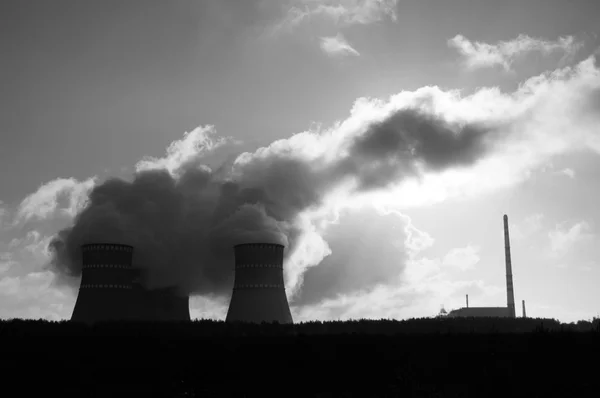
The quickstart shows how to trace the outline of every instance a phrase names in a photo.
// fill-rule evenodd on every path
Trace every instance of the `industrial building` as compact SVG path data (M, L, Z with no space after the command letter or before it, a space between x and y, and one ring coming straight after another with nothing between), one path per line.
M179 321L190 320L188 297L177 293L172 289L148 290L142 285L140 271L132 268L133 247L128 245L109 243L94 243L81 246L82 258L82 277L78 295L70 321L90 323L105 321Z
M505 255L506 278L507 294L507 307L469 307L468 300L468 294L466 298L466 307L450 311L447 316L450 317L507 317L516 318L512 269L509 232L507 215L503 215L504 227ZM523 317L525 317L525 304L523 300Z
M235 262L235 274L233 290L225 322L250 322L254 323L269 322L277 322L281 324L289 324L293 322L285 290L283 270L284 246L279 244L259 243L247 243L234 246Z

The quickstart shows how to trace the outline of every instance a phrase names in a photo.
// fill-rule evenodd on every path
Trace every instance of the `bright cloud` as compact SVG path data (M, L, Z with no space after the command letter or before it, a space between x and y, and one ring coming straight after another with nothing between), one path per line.
M510 238L515 241L522 240L532 235L537 232L541 229L544 216L543 214L538 213L529 216L524 219L523 222L515 224L510 226Z
M349 55L360 56L359 52L353 48L341 34L336 35L338 36L326 37L322 37L320 45L321 49L327 54L333 56L344 56Z
M51 320L57 320L69 318L73 303L69 296L52 286L53 274L48 271L30 273L26 275L11 277L6 276L0 279L0 295L3 304L0 308L0 318L41 318Z
M496 299L504 290L500 287L488 285L481 280L467 281L451 281L439 278L431 278L421 283L414 283L403 285L380 285L373 289L366 292L359 292L342 295L332 299L325 300L316 305L312 305L292 308L295 321L324 320L342 320L368 318L373 319L401 319L437 315L441 304L450 309L464 306L464 296L465 292L472 297L478 297L481 306L488 305L493 305Z
M436 88L423 88L411 93L405 92L392 97L388 106L414 96L413 99L421 97L423 106L438 114L443 114L451 120L478 120L501 125L502 144L495 147L494 151L467 168L452 168L439 173L427 174L420 179L407 181L388 195L370 198L384 206L424 206L438 203L453 197L472 197L505 188L530 177L532 171L545 164L555 155L587 149L600 153L600 110L597 105L600 94L600 71L595 65L595 58L591 57L574 67L568 67L532 78L523 83L517 91L510 94L501 92L497 89L482 89L467 97L461 97L458 91L444 92ZM358 101L354 113L370 114L374 117L380 109L380 102Z
M190 132L186 132L181 140L177 140L171 143L167 149L164 157L159 158L147 157L137 163L135 167L136 172L147 170L166 169L172 174L176 174L181 169L188 167L192 167L197 163L198 166L204 166L198 163L202 161L204 155L228 143L234 142L230 139L225 137L215 137L216 131L213 125L208 125L199 127Z
M570 168L566 168L562 170L561 169L560 173L567 176L572 179L575 178L575 174L576 174L574 170Z
M72 217L85 206L88 193L95 183L96 178L92 177L84 181L79 181L73 178L59 178L46 183L39 187L37 191L25 198L20 204L18 208L15 223L28 221L34 219L44 219L53 216L58 212Z
M444 257L443 261L443 265L459 269L459 270L463 271L471 269L479 262L480 258L478 254L480 249L476 246L469 245L463 248L457 248L453 249Z
M562 256L571 250L574 246L583 241L590 240L593 236L591 229L588 223L584 221L580 221L567 229L562 225L558 224L554 230L549 232L548 236L550 240L551 250L555 256Z
M17 265L17 262L14 261L9 259L1 259L0 257L0 275L6 272L12 268L16 265Z
M6 209L4 206L3 200L2 202L0 199L0 227L2 226L4 218L6 214Z
M302 23L307 22L314 18L324 18L338 25L369 24L380 21L387 17L396 22L397 16L396 12L398 0L296 0L287 12L283 20L278 23L273 29L274 32L292 29Z
M499 65L503 67L506 71L510 71L512 63L519 57L534 51L540 52L545 55L555 52L563 52L567 58L576 52L582 47L582 43L577 41L571 36L561 37L555 41L549 41L520 34L516 39L508 41L501 41L496 44L490 44L479 42L474 42L459 34L448 41L448 45L457 49L464 59L466 66L470 69L474 69Z

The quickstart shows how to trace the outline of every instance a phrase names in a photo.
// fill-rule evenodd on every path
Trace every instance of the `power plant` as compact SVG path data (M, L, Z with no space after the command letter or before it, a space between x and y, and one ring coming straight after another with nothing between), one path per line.
M466 298L466 307L451 311L448 314L449 317L507 317L516 318L513 281L509 234L508 221L506 213L503 217L504 225L505 257L506 276L507 296L507 307L469 307L468 300L468 294ZM523 303L523 315L525 318L525 311L524 300Z
M226 318L226 322L250 322L254 323L269 322L277 322L281 324L289 324L293 322L285 291L283 275L283 268L284 246L279 244L257 243L248 243L234 246L235 262L235 277L232 296Z
M102 321L190 321L189 296L179 293L175 288L149 289L145 287L143 271L132 267L134 248L128 245L109 243L94 243L81 245L82 259L82 276L79 292L71 319L72 321L90 323ZM285 290L283 271L284 245L269 243L245 243L234 246L234 280L233 289L225 322L249 322L253 323L272 322L290 325L293 321ZM443 308L438 316L459 317L516 317L508 223L508 216L504 215L505 262L506 269L507 307L469 307L469 297L466 295L466 306L446 313ZM523 299L523 317L526 318L525 303Z
M128 245L109 243L96 243L81 246L82 258L82 277L79 292L71 319L72 321L90 323L105 321L181 321L190 320L188 301L188 297L180 295L172 289L148 290L142 286L140 272L132 267L133 247Z

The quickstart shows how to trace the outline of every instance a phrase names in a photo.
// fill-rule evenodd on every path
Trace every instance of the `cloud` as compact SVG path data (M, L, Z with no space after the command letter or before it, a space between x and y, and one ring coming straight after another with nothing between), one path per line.
M455 248L449 251L444 258L442 262L443 266L456 268L462 271L465 271L473 268L479 262L480 258L478 254L480 249L476 246L469 245L463 248Z
M203 158L218 145L213 127L201 127L170 146L163 158L148 158L139 163L132 180L110 179L91 188L86 206L78 213L70 226L57 234L51 242L52 254L51 270L71 283L80 275L80 244L100 240L128 243L135 246L134 266L145 269L150 287L177 286L191 293L209 297L223 298L230 294L231 283L232 245L251 239L285 244L285 282L290 296L302 297L303 281L309 291L308 273L326 273L324 260L331 261L341 253L333 249L337 237L327 234L331 220L346 209L358 209L372 203L381 211L388 212L412 206L425 206L452 198L465 198L496 191L527 178L531 170L545 163L555 155L587 148L600 151L600 141L596 131L599 119L600 75L592 57L574 67L565 68L529 79L512 93L486 88L464 97L459 91L444 91L437 87L424 87L414 91L404 91L385 100L358 98L348 118L324 130L308 130L274 142L253 152L243 153L232 162L214 170L205 165ZM330 269L340 270L314 290L313 301L353 297L387 286L390 279L402 284L402 277L410 274L411 265L419 260L410 253L432 244L432 238L408 228L413 239L400 245L398 262L375 264L372 275L353 264L332 265ZM425 273L427 283L441 283ZM438 265L421 260L423 264L433 270ZM353 278L344 280L344 271L349 269Z
M24 250L35 258L41 261L49 259L51 254L49 250L49 244L53 237L51 236L45 236L36 230L30 230L26 235L24 239L19 242L23 247Z
M525 218L522 223L510 225L510 236L511 240L519 241L524 239L528 237L541 230L544 215L540 213L536 213L538 214L533 214Z
M14 261L9 259L5 260L4 259L0 259L0 275L6 272L12 268L16 265L17 265L17 262Z
M1 199L0 202L0 227L2 227L3 223L3 221L7 213L7 211L5 207L4 208L4 203Z
M198 127L190 132L186 132L181 140L177 140L170 144L166 150L166 154L163 158L147 157L138 162L135 167L136 171L139 172L150 170L166 170L173 174L187 167L203 166L197 162L202 161L203 157L207 154L226 144L234 142L230 137L215 137L216 133L216 129L211 125Z
M575 178L575 174L576 174L574 170L570 168L566 168L562 170L561 169L560 173L567 176L572 179Z
M25 222L36 219L41 220L54 216L57 212L72 217L84 207L88 191L94 186L96 178L92 177L84 181L79 181L73 178L59 178L48 182L40 186L37 191L25 198L19 205L14 223Z
M34 272L21 276L10 277L6 276L0 279L0 296L2 300L2 306L0 306L0 318L6 319L15 318L42 318L50 320L58 320L68 318L72 309L72 303L69 307L69 296L57 289L52 284L53 276L51 272L47 271L41 272Z
M367 318L405 318L437 315L441 303L450 308L462 306L465 293L486 303L504 291L501 287L488 285L480 280L451 281L447 275L448 267L443 266L444 258L432 258L422 257L423 253L433 244L434 240L429 234L418 229L408 216L394 211L373 213L364 209L358 213L349 211L337 225L347 236L338 236L335 230L328 231L336 240L329 240L332 252L318 267L312 267L306 272L302 294L318 300L297 300L291 304L295 321L324 320L341 320ZM315 281L319 287L329 285L320 280L344 282L347 275L356 275L355 281L362 275L368 279L386 269L390 270L386 277L374 284L365 283L361 289L331 290L340 293L321 296L314 295ZM337 240L344 241L345 237L349 245L357 246L356 252L365 254L357 254L351 250L343 252L337 244ZM352 264L363 264L356 274ZM364 236L378 236L370 240L365 240ZM331 277L337 273L341 274L342 278ZM369 256L369 261L364 260L363 256ZM354 230L361 226L360 233ZM353 220L345 223L344 218ZM469 253L469 248L461 250ZM375 272L367 273L374 268Z
M321 49L327 54L331 56L344 56L349 55L360 56L359 52L354 49L340 33L336 36L328 37L322 37L320 45Z
M190 315L191 319L207 319L222 320L226 318L228 308L228 304L227 300L222 300L211 298L196 296L190 298L189 304L190 310Z
M562 256L569 252L576 244L590 239L594 236L590 231L591 229L588 223L584 221L580 221L567 229L559 223L554 230L549 232L548 236L550 240L551 250L554 256Z
M448 45L457 49L463 58L466 66L470 69L474 69L488 67L492 67L498 65L502 66L506 71L510 71L513 62L519 57L531 52L537 51L545 55L555 52L561 51L565 53L565 57L571 57L582 47L582 43L577 41L571 36L561 37L554 41L549 41L521 34L514 39L509 41L500 41L496 44L490 44L479 42L473 42L459 34L448 41Z
M321 234L329 249L329 254L323 258L318 267L310 267L303 275L302 289L298 298L293 301L294 305L306 305L345 294L372 289L379 285L395 284L403 271L407 258L403 243L412 238L407 236L408 225L405 216L388 215L382 214L373 208L366 208L344 211L335 222L327 226Z
M295 321L326 320L343 320L369 318L374 319L403 319L437 315L442 303L446 309L464 307L464 294L469 294L470 298L479 298L479 306L494 305L494 299L505 290L496 286L487 285L482 280L462 281L453 281L434 279L421 284L386 285L379 285L372 290L356 292L342 295L313 304L292 308Z
M303 23L308 23L316 18L325 20L339 26L360 25L366 25L381 21L386 18L388 18L393 21L397 21L397 6L398 0L326 0L322 1L310 0L299 0L292 2L283 19L279 21L269 29L271 34L292 30Z

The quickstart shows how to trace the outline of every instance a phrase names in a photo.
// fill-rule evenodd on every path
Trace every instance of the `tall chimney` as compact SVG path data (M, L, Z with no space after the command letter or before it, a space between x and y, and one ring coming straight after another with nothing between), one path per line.
M515 310L515 306L513 286L512 270L510 249L510 245L508 223L508 218L506 213L503 218L504 222L505 253L506 271L507 295L507 305L509 313L509 317L516 318Z
M466 306L468 309L469 305L468 298L468 293L466 296Z
M525 300L522 300L522 317L524 318L528 317L526 315Z
M293 322L285 291L283 271L284 246L279 244L261 243L249 243L234 246L235 258L235 274L233 291L226 318L226 322L250 322L254 323L269 322L277 322L281 324L289 324Z

